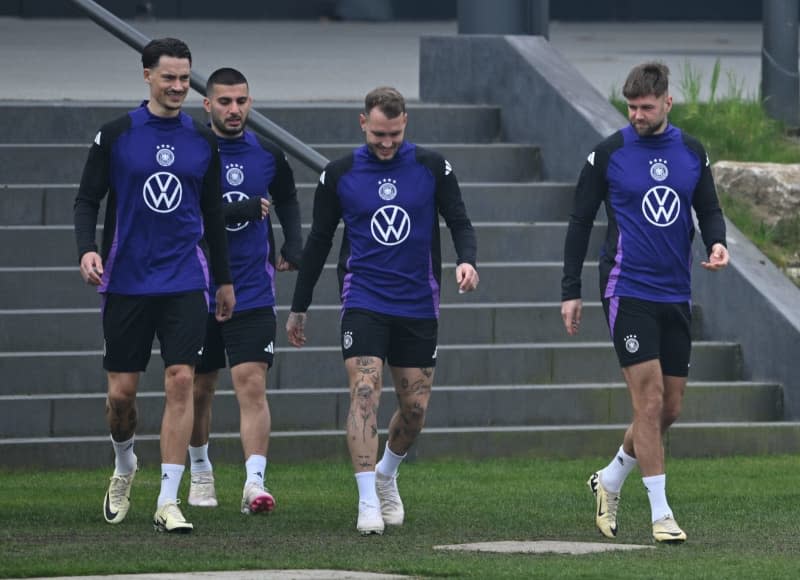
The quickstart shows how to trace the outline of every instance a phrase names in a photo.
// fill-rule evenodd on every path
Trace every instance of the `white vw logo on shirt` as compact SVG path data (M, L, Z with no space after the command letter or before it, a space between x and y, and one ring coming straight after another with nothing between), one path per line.
M228 203L238 202L246 200L250 198L245 193L237 191L230 191L223 194L223 199ZM226 230L233 232L239 231L245 228L249 225L249 221L245 221L230 225L226 225Z
M388 205L380 208L374 213L371 219L371 232L375 240L379 243L386 246L393 246L402 243L409 235L411 228L410 217L404 209L395 205Z
M648 222L658 227L666 227L672 225L677 219L680 213L680 199L677 193L671 187L660 185L654 187L647 191L642 202L642 211L644 216Z
M179 207L182 197L182 186L179 179L173 174L168 172L157 172L149 177L146 181L143 188L143 195L146 205L152 210L159 213L170 213Z

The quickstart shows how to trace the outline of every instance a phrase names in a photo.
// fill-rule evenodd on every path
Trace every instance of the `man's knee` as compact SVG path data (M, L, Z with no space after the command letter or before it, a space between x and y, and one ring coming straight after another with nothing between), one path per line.
M216 383L216 373L203 373L201 374L195 374L193 385L193 390L195 401L204 401L214 396Z
M138 377L138 373L109 373L107 396L109 406L113 408L130 406L135 404L137 391Z
M414 400L408 399L401 399L400 404L400 411L402 416L410 423L423 421L426 415L428 404L427 398Z
M682 409L682 404L686 386L686 377L679 377L665 376L664 380L665 384L665 394L663 403L662 420L662 427L664 431L675 422L680 416Z
M377 407L380 401L380 386L374 382L370 381L360 381L351 388L351 407Z
M193 369L187 365L174 365L167 368L165 372L165 395L168 403L187 402L193 398L194 390L194 376Z
M194 379L194 373L192 367L185 365L172 365L166 369L165 373L166 375L166 380L170 383L184 388L193 385Z
M673 424L679 417L681 413L681 403L673 404L665 404L662 413L662 429L665 430Z
M266 365L259 365L255 363L246 363L232 368L231 373L235 391L236 391L238 399L255 404L262 400L265 400L266 390Z
M639 384L636 389L632 389L632 402L635 419L640 422L644 422L654 425L659 425L662 420L664 407L663 390L654 385L647 385Z
M136 392L135 388L124 388L117 383L110 383L106 401L106 418L111 431L112 436L115 441L124 441L130 438L135 432L138 422L138 414L136 404Z
M127 415L135 409L136 403L136 398L124 392L112 392L110 391L107 396L107 400L106 404L108 412L115 416L123 416Z

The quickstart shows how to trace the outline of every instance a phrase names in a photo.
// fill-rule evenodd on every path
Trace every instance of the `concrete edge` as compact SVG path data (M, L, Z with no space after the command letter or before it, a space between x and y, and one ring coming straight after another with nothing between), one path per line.
M625 118L542 36L458 35L421 37L420 42L420 96L423 101L481 103L500 106L503 137L512 142L543 143L543 178L574 181L590 148L625 124Z
M783 385L785 420L800 419L800 380L792 363L800 351L800 290L727 219L728 243L732 262L724 271L712 273L706 271L698 264L707 257L701 240L697 240L694 249L693 292L695 300L703 306L704 334L719 340L732 340L740 343L743 355L743 378L750 380L764 380L777 381Z

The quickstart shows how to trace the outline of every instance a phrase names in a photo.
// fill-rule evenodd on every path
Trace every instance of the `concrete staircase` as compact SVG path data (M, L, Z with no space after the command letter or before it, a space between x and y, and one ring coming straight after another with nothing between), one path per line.
M459 297L453 279L453 253L448 234L443 235L444 272L439 358L428 424L413 452L421 457L538 455L543 456L609 455L617 447L631 411L596 295L596 261L586 263L584 282L587 302L580 340L569 340L562 328L559 308L562 247L574 184L541 182L540 150L535 146L500 142L500 111L494 107L418 104L410 107L408 138L441 151L453 165L479 238L480 289ZM101 366L102 341L98 297L79 277L72 224L72 204L89 145L99 125L131 108L133 104L73 103L0 103L0 109L0 275L0 466L102 466L111 463L111 450L104 418L105 378ZM296 274L279 274L277 285L279 311L276 365L270 372L268 389L273 425L270 458L280 462L346 458L343 432L349 401L338 343L338 303L333 252L315 293L308 326L309 346L299 351L288 346L282 331ZM703 304L695 305L695 346L683 417L667 438L671 455L688 456L797 451L800 447L798 424L783 423L783 394L780 384L743 381L740 347L703 335ZM260 111L332 159L362 142L354 104L314 104L263 106ZM163 403L163 365L156 351L140 383L138 453L145 462L158 463L158 434ZM216 461L239 461L238 412L228 373L223 374L214 408L212 454ZM293 161L304 222L308 225L317 173ZM379 425L385 427L394 408L394 395L387 375ZM596 256L606 225L597 223L588 258Z

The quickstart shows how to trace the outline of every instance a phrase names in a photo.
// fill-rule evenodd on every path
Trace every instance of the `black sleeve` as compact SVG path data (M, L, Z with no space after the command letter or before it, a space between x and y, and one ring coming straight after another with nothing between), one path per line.
M311 303L314 288L321 274L332 245L332 241L337 227L342 216L342 211L337 191L337 183L340 172L339 162L328 163L321 176L315 192L311 229L303 252L294 292L291 309L294 312L306 312ZM349 158L349 163L352 164L352 154Z
M719 243L726 245L726 227L721 207L720 207L708 156L703 146L696 139L684 134L684 138L687 145L699 158L702 165L699 180L692 197L692 205L695 211L704 244L709 255L714 244Z
M596 214L601 204L607 197L608 185L606 177L610 149L608 140L596 148L589 156L579 176L574 195L573 210L570 216L564 247L564 261L561 294L562 301L581 298L581 275ZM618 134L609 138L614 139Z
M204 177L200 200L201 211L203 215L205 239L207 243L210 257L209 261L214 282L218 285L231 284L232 280L229 263L228 247L223 208L220 179L221 165L216 138L210 130L195 121L195 126L207 140L210 148L211 157Z
M269 141L259 138L262 147L274 156L276 167L275 175L269 186L270 197L283 230L284 242L281 253L286 260L296 266L300 265L303 251L301 225L300 207L293 172L283 151Z
M130 126L130 118L126 116L105 125L99 130L89 151L74 204L74 225L79 261L85 253L92 251L97 252L98 248L96 241L96 230L99 208L110 187L110 169L112 145L121 132Z
M224 219L227 224L236 224L247 221L261 219L261 197L253 197L245 200L227 203L222 203Z
M477 241L474 229L468 216L457 179L448 161L437 155L437 163L440 165L437 170L436 202L440 213L443 217L450 232L457 256L456 264L468 263L475 267L477 263Z

